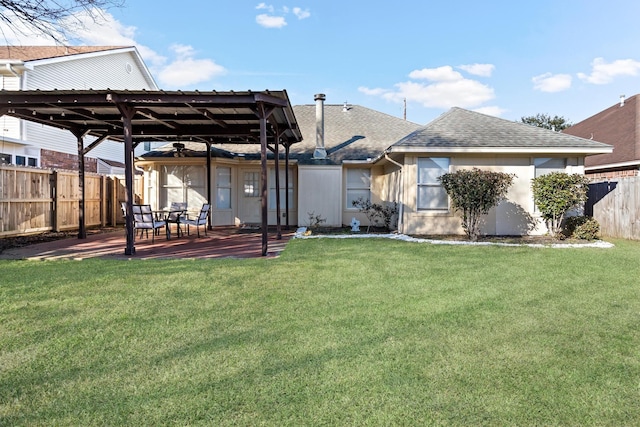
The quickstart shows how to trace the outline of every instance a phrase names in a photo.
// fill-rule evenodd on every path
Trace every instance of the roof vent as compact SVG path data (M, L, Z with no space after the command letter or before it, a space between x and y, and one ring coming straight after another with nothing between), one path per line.
M342 111L345 112L349 111L349 109L347 101L345 101L343 105L343 107Z
M625 103L625 95L623 94L624 95L620 95L620 107L623 107Z

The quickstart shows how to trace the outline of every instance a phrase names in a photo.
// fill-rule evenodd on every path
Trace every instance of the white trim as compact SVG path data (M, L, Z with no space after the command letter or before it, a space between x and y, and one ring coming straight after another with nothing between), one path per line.
M608 169L624 167L631 166L638 166L640 169L640 160L635 160L633 161L632 161L616 163L601 165L586 167L585 166L585 171L591 171L595 170Z
M476 154L478 153L507 154L519 153L526 154L583 154L587 155L592 154L607 154L613 152L613 147L592 148L580 147L490 147L486 148L482 147L437 147L422 146L418 147L390 147L385 153L422 153L426 154L437 153L465 153Z

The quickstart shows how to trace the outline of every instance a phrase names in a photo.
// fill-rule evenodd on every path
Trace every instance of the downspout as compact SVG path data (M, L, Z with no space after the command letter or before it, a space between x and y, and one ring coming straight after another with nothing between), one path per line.
M403 175L402 173L403 169L403 165L389 157L385 151L384 155L385 159L391 163L399 167L399 171L400 177L399 181L400 200L398 214L398 232L403 234L403 222L404 200L404 190Z

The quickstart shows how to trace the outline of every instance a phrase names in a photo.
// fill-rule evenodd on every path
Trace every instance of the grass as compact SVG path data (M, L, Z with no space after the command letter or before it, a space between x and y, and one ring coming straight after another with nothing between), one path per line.
M279 259L152 261L0 261L0 425L557 425L640 425L640 291L640 242L617 241L614 249L550 249L432 245L373 239L294 239Z

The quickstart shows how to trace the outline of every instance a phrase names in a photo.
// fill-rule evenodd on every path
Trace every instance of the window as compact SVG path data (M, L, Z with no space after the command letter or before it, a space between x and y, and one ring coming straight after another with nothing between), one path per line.
M244 172L244 197L260 197L260 172Z
M161 168L161 185L159 197L159 207L168 207L173 202L186 202L188 207L196 209L200 208L207 200L205 195L206 175L206 169L202 166L192 166L166 165Z
M231 168L227 167L216 167L216 205L218 209L231 209Z
M8 154L0 153L0 164L11 164L12 160L12 155Z
M370 197L371 174L370 169L360 168L356 169L347 169L346 184L346 209L358 209L353 206L353 202L361 198L364 200L370 200L371 196Z
M276 209L276 192L275 169L269 169L269 209ZM279 173L280 201L280 209L286 209L286 199L285 178L285 171L280 168ZM288 183L289 207L295 206L293 198L294 197L293 180L291 173L289 170Z
M566 158L534 158L535 174L535 178L554 172L564 172L566 165Z
M34 167L38 166L37 165L37 159L32 157L28 157L20 155L16 155L15 158L15 164L23 166L26 165Z
M418 210L448 210L448 195L437 178L444 174L449 172L450 158L444 158L432 157L430 158L418 158L418 165L417 190L417 206Z

